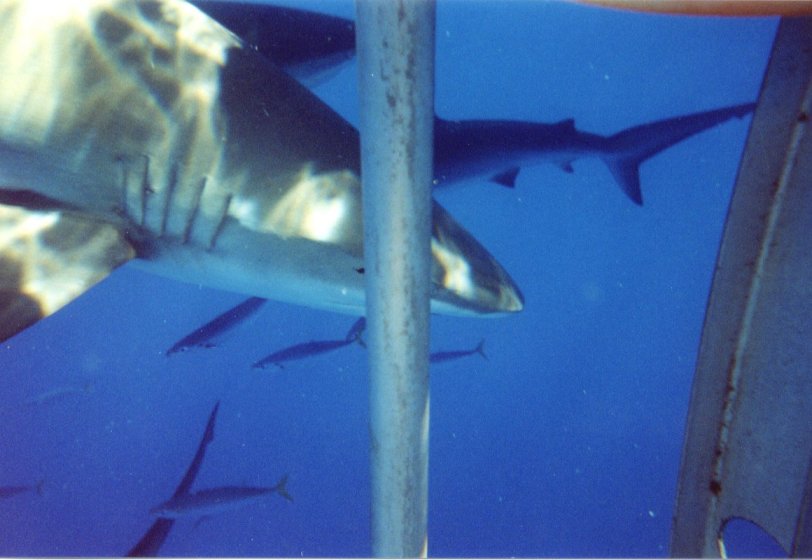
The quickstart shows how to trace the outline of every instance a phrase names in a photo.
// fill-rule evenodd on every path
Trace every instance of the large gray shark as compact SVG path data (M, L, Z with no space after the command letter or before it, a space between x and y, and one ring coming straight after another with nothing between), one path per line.
M135 258L152 272L217 288L358 315L363 314L364 295L359 142L358 132L298 83L195 7L178 0L0 0L0 63L4 81L0 99L0 341L65 305L122 263ZM519 289L495 259L436 203L432 231L432 311L473 316L519 311L523 305Z

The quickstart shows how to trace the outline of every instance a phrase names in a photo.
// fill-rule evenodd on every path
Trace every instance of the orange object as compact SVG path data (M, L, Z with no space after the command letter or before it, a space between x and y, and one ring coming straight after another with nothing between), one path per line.
M812 1L808 0L575 0L579 3L634 11L686 15L739 16L807 16L812 15Z

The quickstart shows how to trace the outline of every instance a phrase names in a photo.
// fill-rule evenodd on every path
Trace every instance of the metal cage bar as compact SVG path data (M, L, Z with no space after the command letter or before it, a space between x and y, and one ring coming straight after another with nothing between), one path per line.
M741 164L726 223L705 320L689 410L672 533L671 554L675 556L715 556L724 554L723 534L725 523L734 516L756 522L793 556L810 556L810 462L812 458L812 309L812 140L808 124L812 100L812 19L784 19L780 25Z
M426 554L429 405L428 367L431 212L431 190L433 147L434 3L427 0L357 0L356 5L360 90L364 236L370 378L370 435L372 490L372 554L381 557L413 557Z

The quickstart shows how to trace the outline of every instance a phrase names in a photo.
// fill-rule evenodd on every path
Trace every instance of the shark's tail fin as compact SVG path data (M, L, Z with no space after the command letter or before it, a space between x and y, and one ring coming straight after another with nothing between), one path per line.
M484 346L485 340L484 337L475 348L475 352L482 356L484 359L488 360L488 356L486 354L484 350Z
M352 325L350 329L346 335L346 340L349 342L357 342L361 347L366 348L366 344L363 338L364 333L366 328L366 321L365 317L361 317Z
M754 110L756 104L750 103L656 121L627 129L607 138L607 149L603 158L606 164L626 195L638 205L642 205L642 195L639 176L639 167L641 163L652 156L684 139L735 117L741 118Z
M279 495L285 499L289 501L293 501L293 497L287 492L286 486L288 478L288 474L285 474L276 485L274 488Z

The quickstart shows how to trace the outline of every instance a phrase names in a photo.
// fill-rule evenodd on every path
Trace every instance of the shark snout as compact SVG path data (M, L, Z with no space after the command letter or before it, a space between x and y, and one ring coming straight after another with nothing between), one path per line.
M524 297L521 291L516 284L511 281L510 284L505 284L501 296L501 308L510 313L522 311L524 307Z

